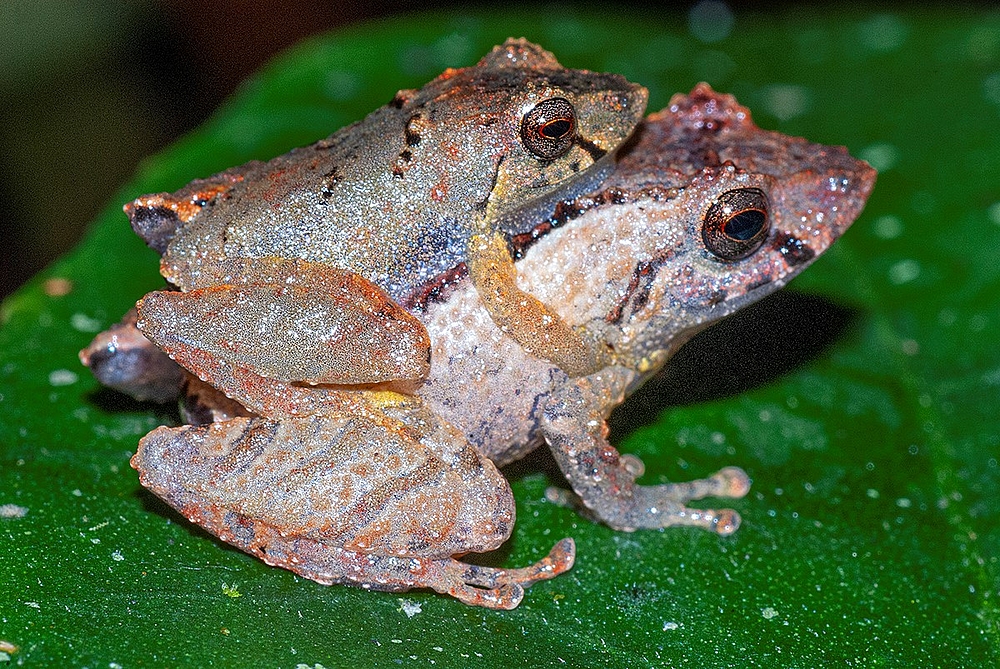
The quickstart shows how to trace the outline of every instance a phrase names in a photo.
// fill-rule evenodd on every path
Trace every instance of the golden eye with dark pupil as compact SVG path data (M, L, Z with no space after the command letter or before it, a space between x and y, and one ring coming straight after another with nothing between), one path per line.
M704 216L702 228L702 239L708 251L722 260L733 261L747 257L760 248L767 237L770 229L768 200L764 192L756 188L741 188L725 192L715 201Z
M571 103L563 98L550 98L540 102L524 116L521 126L521 139L526 149L542 160L553 160L565 154L571 147L575 138L575 111Z

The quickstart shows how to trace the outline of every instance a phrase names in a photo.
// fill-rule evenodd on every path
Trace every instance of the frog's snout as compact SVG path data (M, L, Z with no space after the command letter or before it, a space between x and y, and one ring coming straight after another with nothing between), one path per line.
M131 226L135 233L139 236L152 248L162 255L182 224L181 218L175 210L144 197L124 205L124 210L130 221Z

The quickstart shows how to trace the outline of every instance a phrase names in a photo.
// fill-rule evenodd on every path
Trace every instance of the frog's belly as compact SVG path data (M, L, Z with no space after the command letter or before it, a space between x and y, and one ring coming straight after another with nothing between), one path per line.
M441 416L463 431L480 452L501 466L520 458L539 444L538 420L546 398L554 387L567 379L566 374L546 361L527 355L515 341L496 328L471 285L466 282L444 303L431 305L426 313L419 315L429 332L432 344L431 374L418 393Z

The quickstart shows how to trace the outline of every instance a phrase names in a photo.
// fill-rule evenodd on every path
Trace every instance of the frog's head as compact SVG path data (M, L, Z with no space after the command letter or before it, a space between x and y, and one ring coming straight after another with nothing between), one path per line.
M640 322L647 317L653 337L680 340L691 334L782 287L820 256L844 233L860 213L874 185L876 173L866 162L852 158L843 147L824 146L756 127L748 110L729 95L719 95L702 83L688 96L675 96L668 108L647 118L635 148L621 158L615 175L605 187L627 187L636 197L652 184L663 198L646 204L645 211L661 219L645 231L651 278L642 305L636 296L624 307Z
M860 213L875 181L875 171L865 162L852 158L843 147L824 146L755 127L747 110L728 95L718 95L702 84L689 96L676 96L668 108L647 118L638 129L636 141L619 154L613 174L593 192L561 203L547 223L514 239L515 251L523 258L518 267L529 291L550 304L565 305L567 321L586 325L628 362L646 370L656 367L691 334L785 285L837 240Z
M646 88L629 82L621 75L563 68L551 53L525 40L509 40L486 55L476 66L458 70L448 70L407 102L410 107L434 107L434 129L441 133L440 143L460 155L470 156L463 164L478 163L481 180L470 179L468 197L482 205L485 219L496 219L556 190L569 181L586 185L583 192L597 184L608 173L590 169L597 163L612 168L612 155L622 145L642 119L648 96Z

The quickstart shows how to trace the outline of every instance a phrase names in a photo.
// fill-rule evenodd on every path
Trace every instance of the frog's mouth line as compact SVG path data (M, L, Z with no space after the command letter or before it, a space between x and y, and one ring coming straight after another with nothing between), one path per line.
M590 167L597 164L603 158L608 155L608 151L602 148L590 140L580 135L576 135L572 143L585 151L591 158L593 163ZM506 159L506 155L501 155L497 161L488 192L485 198L474 206L478 212L485 212L497 188L500 178L500 173ZM529 186L529 189L546 189L551 187L553 183L547 182ZM542 161L547 164L554 161Z
M609 153L608 151L602 148L590 140L580 135L576 135L573 140L572 145L577 146L586 152L592 159L592 164L596 164ZM543 167L547 167L558 160L558 158L550 160L538 160ZM578 160L571 166L574 173L580 171ZM528 186L531 188L542 188L547 187L550 183Z

